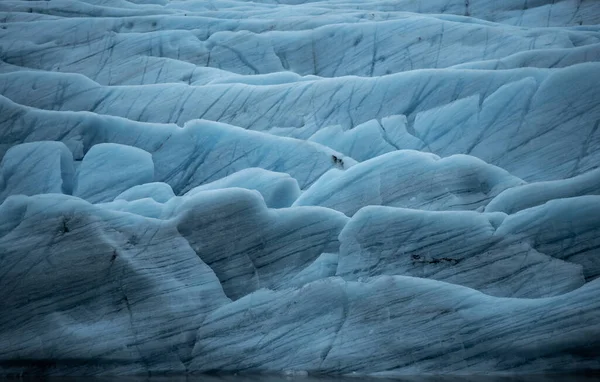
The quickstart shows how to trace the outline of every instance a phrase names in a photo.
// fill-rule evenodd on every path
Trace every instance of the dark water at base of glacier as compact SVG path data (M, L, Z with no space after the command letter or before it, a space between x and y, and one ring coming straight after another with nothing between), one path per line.
M364 377L360 376L338 377L267 375L239 375L217 376L210 375L190 376L146 377L103 377L99 378L89 377L33 377L11 378L6 379L0 376L0 381L45 382L364 382L492 382L600 382L600 373L580 375L565 374L553 375L530 375L508 376L416 376L390 377Z

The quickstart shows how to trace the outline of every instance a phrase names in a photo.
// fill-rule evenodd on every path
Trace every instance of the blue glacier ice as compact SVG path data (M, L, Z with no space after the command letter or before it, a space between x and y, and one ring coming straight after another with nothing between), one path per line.
M67 0L38 1L0 1L0 376L26 375L49 376L181 375L209 373L258 373L302 376L314 374L389 377L439 374L458 375L600 372L600 2L593 0Z

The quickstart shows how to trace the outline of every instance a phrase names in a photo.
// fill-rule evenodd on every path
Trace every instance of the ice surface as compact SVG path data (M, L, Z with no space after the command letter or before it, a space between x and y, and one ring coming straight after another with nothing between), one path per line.
M307 207L291 209L268 210L258 192L234 188L226 190L209 191L198 193L177 208L177 227L182 236L188 240L195 251L214 271L221 281L225 293L232 299L236 299L248 293L264 287L274 289L285 287L289 279L311 263L323 253L337 252L339 248L338 236L347 221L346 217L337 211L316 207Z
M15 194L31 195L49 193L71 193L73 186L74 167L71 153L62 142L36 142L26 143L11 147L3 158L0 167L1 171L0 176L0 201L4 200L8 195Z
M528 242L538 250L548 255L574 263L583 265L584 275L589 280L597 278L600 274L600 257L597 249L600 244L600 196L590 195L575 198L555 199L540 206L524 210L508 217L498 229L499 234L511 234L512 240Z
M318 177L331 168L350 168L356 161L322 145L290 138L272 136L266 133L246 130L237 127L210 121L192 121L183 128L175 130L153 154L155 162L163 164L157 170L157 177L172 185L177 194L185 193L196 186L220 179L244 169L257 167L276 172L284 172L295 178L302 189L312 184ZM338 157L340 161L333 160Z
M327 126L323 128L319 129L310 136L309 140L321 143L349 156L359 161L364 161L401 148L418 150L423 149L425 145L423 141L407 132L407 121L405 115L393 115L382 119L381 121L374 119L361 124L351 129L346 131L339 125Z
M577 64L587 62L595 62L600 61L600 47L597 43L583 46L570 48L546 49L535 51L529 51L521 52L499 59L468 63L455 65L453 68L474 69L510 69L524 67L535 67L544 68L548 67L557 68L566 67Z
M357 280L379 275L395 275L400 274L439 280L467 286L491 295L503 297L544 297L561 294L577 288L584 284L582 267L561 261L535 250L534 243L528 244L513 240L511 235L498 234L497 229L502 231L503 214L484 214L473 212L445 212L379 207L365 207L358 212L340 234L341 247L337 274L349 280Z
M595 368L598 362L593 351L598 345L598 339L589 336L598 330L598 279L571 293L551 298L538 300L494 298L471 289L437 281L403 276L381 276L366 283L348 282L335 278L321 280L292 291L260 291L216 310L207 317L198 333L193 352L192 368L204 371L250 369L257 363L270 370L302 370L349 374L353 373L383 375L413 375L418 372L431 374L487 372L567 370L576 367Z
M244 188L259 191L268 207L273 208L277 208L290 207L299 196L301 192L297 181L286 173L279 173L258 168L249 168L237 172L231 175L213 182L196 187L185 194L190 196L202 191L230 188Z
M160 182L154 182L152 183L146 183L134 186L119 194L114 200L121 200L132 201L146 198L150 198L159 203L165 203L175 196L172 189L168 184Z
M102 143L115 143L139 148L152 154L155 180L168 183L176 194L182 194L196 187L225 177L243 169L257 167L278 172L288 173L304 188L311 184L322 174L332 168L347 168L353 165L356 161L320 144L246 130L230 125L203 120L192 121L182 128L169 124L141 123L121 118L110 117L84 112L67 112L47 111L20 106L5 98L0 98L0 111L13 118L7 118L0 132L1 141L0 154L17 144L31 140L49 139L61 141L70 148L75 160L81 160L89 148ZM333 156L338 157L342 162L333 161Z
M485 163L473 157L462 155L440 158L433 154L407 150L398 150L361 163L345 171L333 171L324 175L300 196L294 205L318 205L339 210L350 216L366 205L379 205L434 210L475 210L484 206L495 196L506 189L525 183L501 169Z
M186 370L182 363L189 356L195 332L205 314L228 301L214 273L194 252L185 239L178 234L175 225L124 213L111 212L74 197L59 195L39 195L34 197L12 196L1 205L0 243L1 267L0 287L3 295L0 318L1 325L0 346L3 361L23 359L56 359L60 365L62 359L96 359L97 367L115 367L123 373L155 369ZM72 373L92 371L84 362L73 366Z
M136 18L126 21L103 20L75 27L81 32L72 37L53 39L20 33L20 28L6 28L6 43L0 45L4 53L4 62L25 68L80 73L103 85L136 85L148 83L178 83L203 84L208 73L217 73L204 68L214 68L237 74L248 75L290 71L300 75L312 75L334 77L347 75L378 76L409 70L447 67L468 62L500 59L520 52L541 49L561 49L600 42L599 34L553 28L535 28L525 29L504 25L502 29L491 23L470 23L460 18L415 15L380 20L367 18L363 23L344 21L301 30L286 30L285 26L258 34L255 27L248 30L241 25L233 28L228 20L211 20L212 27L209 34L190 21L184 23L179 20L172 30L160 18L152 21ZM69 33L74 24L72 20L58 22L40 21L42 27L50 23L57 33ZM262 81L262 85L280 82L284 75L279 75L270 80ZM63 49L69 49L69 61L63 59ZM89 52L102 51L102 60Z
M92 202L104 202L111 201L125 190L133 186L145 184L154 181L154 165L151 154L140 149L128 146L111 143L104 143L93 146L86 154L77 170L73 192L74 195Z
M0 1L0 374L93 375L223 372L272 372L295 376L310 374L391 375L577 372L600 371L600 2L591 0L326 0L68 0L34 1Z
M532 207L540 205L552 200L586 195L600 195L600 169L596 169L579 176L562 180L543 182L537 182L508 189L498 195L492 200L488 204L485 208L485 212L501 211L510 214Z
M254 130L264 130L270 127L299 127L313 123L321 127L339 124L346 130L367 121L402 114L406 115L410 124L407 130L425 143L425 149L444 156L461 153L472 155L505 169L526 181L553 180L578 175L594 168L599 160L600 129L595 127L600 115L597 90L600 85L600 63L585 63L555 70L531 68L503 71L463 70L429 71L412 71L376 78L343 77L270 86L227 84L196 86L162 84L149 86L101 86L80 75L39 72L20 72L0 74L0 92L13 101L42 109L86 111L123 117L140 121L184 123L195 118L214 120ZM417 127L419 113L434 113L458 100L479 95L480 101L470 106L470 116L478 121L477 128L460 130L462 135L453 134L454 125L446 123L446 134L424 134L422 129ZM573 146L587 148L583 151L565 149ZM55 95L57 88L61 89L59 100ZM467 116L462 114L460 121L468 121ZM448 133L455 139L447 140Z

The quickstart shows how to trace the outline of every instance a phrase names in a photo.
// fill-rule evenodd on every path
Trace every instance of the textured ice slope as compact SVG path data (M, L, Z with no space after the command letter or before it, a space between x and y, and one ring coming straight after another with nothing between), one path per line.
M0 1L0 374L25 373L58 375L250 372L398 375L567 372L600 371L600 2L589 0L367 0L184 0L76 0L26 1Z

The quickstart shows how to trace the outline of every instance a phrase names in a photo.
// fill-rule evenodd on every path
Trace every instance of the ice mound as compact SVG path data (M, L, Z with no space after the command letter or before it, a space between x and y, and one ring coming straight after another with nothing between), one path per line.
M196 195L179 206L176 214L177 229L201 258L211 267L219 278L228 297L235 299L261 288L279 289L286 286L289 279L319 257L322 253L337 252L339 248L338 235L348 219L343 214L329 209L314 207L307 207L292 209L268 210L257 192L235 189L217 191L208 191Z
M511 214L535 206L542 205L551 200L587 195L600 195L600 169L595 169L584 174L571 178L561 180L545 182L536 182L508 189L498 195L492 200L488 204L485 208L485 212L501 211Z
M62 142L32 142L14 146L7 151L0 164L0 187L3 191L0 195L0 200L4 200L8 195L15 194L32 195L50 193L60 193L71 194L73 187L74 167L71 153Z
M122 192L134 186L152 182L154 178L154 165L151 154L140 149L128 146L111 143L106 143L93 146L86 154L77 170L73 195L94 202L102 202L111 201Z
M382 155L354 166L346 171L332 171L324 175L300 196L294 205L318 205L339 210L350 216L366 205L380 205L431 210L472 210L481 209L493 198L506 189L524 184L524 182L503 170L470 156L457 155L441 159L433 154L407 150L398 150L391 153Z
M471 289L431 280L401 276L381 276L365 283L347 282L336 278L320 280L293 291L260 291L210 313L198 332L193 352L192 367L204 371L249 369L258 361L266 370L301 370L345 374L356 373L383 376L413 375L417 371L428 374L520 371L534 372L596 368L598 361L593 355L599 341L588 334L597 331L598 302L597 295L600 284L597 280L571 293L548 299L529 300L492 298ZM562 330L555 330L559 322Z
M295 201L301 193L298 182L287 173L281 173L265 170L261 168L249 168L234 173L228 176L207 184L195 187L186 193L186 196L191 196L202 191L223 189L230 188L243 188L258 191L264 200L266 205L271 208L279 208L290 207Z
M124 191L113 200L119 200L132 201L149 198L159 203L165 203L175 196L172 189L168 184L161 182L155 182L151 183L146 183L134 186Z
M600 372L600 1L387 0L136 0L0 1L0 375L93 376L217 373L278 373L291 377L319 374L366 376L520 374Z
M0 252L2 256L2 275L0 283L3 293L0 346L3 350L2 364L4 369L10 371L12 361L55 359L59 365L57 373L91 372L91 367L108 368L127 373L146 370L146 366L156 363L155 369L186 370L182 363L190 356L196 330L203 316L217 307L229 301L213 271L197 256L185 239L178 234L174 224L169 224L135 215L108 211L75 197L59 195L40 195L32 197L12 196L0 206ZM72 365L73 371L60 367L61 359L78 359L91 361Z
M485 214L470 212L438 212L379 207L365 207L353 217L340 235L341 246L337 274L349 280L358 280L379 275L406 275L444 281L467 286L495 296L536 298L557 295L576 289L585 283L583 266L558 260L549 253L536 250L537 242L515 240L516 230L504 229L504 220L509 226L513 222L501 213ZM589 259L588 263L594 263L594 259ZM590 229L594 224L586 224Z

